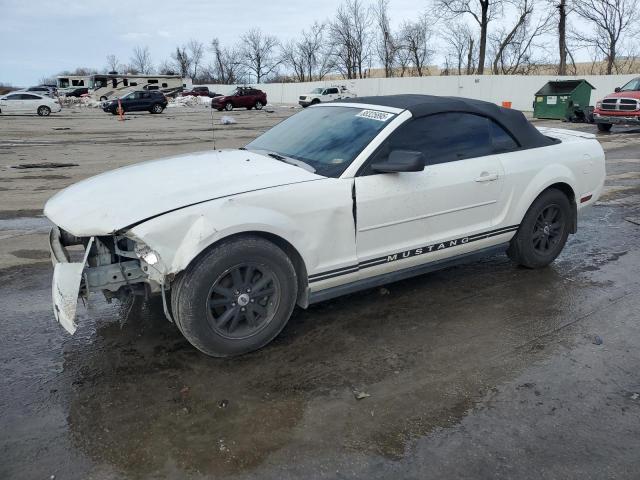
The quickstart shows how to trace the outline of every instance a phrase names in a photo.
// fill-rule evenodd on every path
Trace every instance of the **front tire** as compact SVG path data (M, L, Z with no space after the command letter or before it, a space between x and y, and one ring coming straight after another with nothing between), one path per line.
M510 244L507 254L515 262L527 268L542 268L553 262L563 249L571 229L572 210L570 202L566 195L559 190L552 188L541 193L531 205Z
M51 112L51 110L49 107L45 106L40 106L37 110L37 114L40 116L49 116Z
M151 113L154 114L158 114L162 113L164 109L162 105L160 104L154 104L150 110Z
M612 124L608 123L597 123L597 125L598 131L603 132L609 132L611 129L612 128Z
M279 247L259 237L247 236L224 243L206 252L183 273L172 286L171 301L174 318L180 330L190 343L205 354L217 357L228 357L242 354L261 348L273 340L285 326L293 310L297 296L297 276L291 260Z

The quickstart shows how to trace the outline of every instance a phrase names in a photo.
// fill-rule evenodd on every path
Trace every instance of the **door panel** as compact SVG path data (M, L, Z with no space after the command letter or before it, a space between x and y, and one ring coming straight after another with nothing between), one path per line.
M427 166L424 171L389 174L376 174L356 178L357 220L357 245L358 257L361 261L446 240L451 240L468 235L490 230L495 220L502 183L502 166L497 156L482 157Z

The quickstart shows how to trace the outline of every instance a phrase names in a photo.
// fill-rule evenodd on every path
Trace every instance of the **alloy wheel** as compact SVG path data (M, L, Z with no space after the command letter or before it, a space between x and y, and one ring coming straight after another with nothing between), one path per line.
M207 299L208 315L210 326L217 334L230 339L241 339L251 337L266 327L273 318L278 306L280 295L280 284L274 272L267 265L247 264L236 265L228 269L216 279L211 288Z
M563 232L564 222L562 211L558 205L553 204L547 206L542 209L535 222L532 237L533 246L535 251L541 254L546 255L555 248L562 237Z

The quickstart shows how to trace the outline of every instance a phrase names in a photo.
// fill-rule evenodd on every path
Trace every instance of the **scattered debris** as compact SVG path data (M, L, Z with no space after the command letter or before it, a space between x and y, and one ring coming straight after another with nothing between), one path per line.
M228 405L228 400L224 399L218 403L218 407L222 409L226 408Z
M264 111L268 113L273 113L276 111L272 109L265 109Z
M599 335L595 335L592 342L595 345L601 345L603 344L603 340Z
M188 386L184 386L180 391L180 392L182 395L186 395L188 394L190 390Z
M237 122L233 117L227 116L222 116L220 120L220 123L224 125L236 124Z
M625 220L636 225L639 225L640 227L640 217L625 217Z
M637 400L640 396L638 393L634 393L631 395L631 399L633 400Z
M15 165L10 168L17 169L36 169L40 168L44 169L51 168L60 168L75 167L80 165L73 163L44 162L40 163L32 163Z
M55 130L59 130L57 131L64 130L71 130L71 128L69 127L54 127L51 129Z
M356 400L362 400L362 399L370 397L371 395L363 391L354 390L353 393Z
M382 295L389 295L390 293L390 292L387 288L381 287L379 290L379 294Z

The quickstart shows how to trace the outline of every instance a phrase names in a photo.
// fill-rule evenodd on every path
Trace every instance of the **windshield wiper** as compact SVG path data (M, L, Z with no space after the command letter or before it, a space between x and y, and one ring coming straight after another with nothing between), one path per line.
M294 159L290 157L284 156L277 153L262 150L261 152L270 157L282 162L299 167L312 173L316 173L316 169L310 165L300 160ZM260 151L259 149L255 151Z

